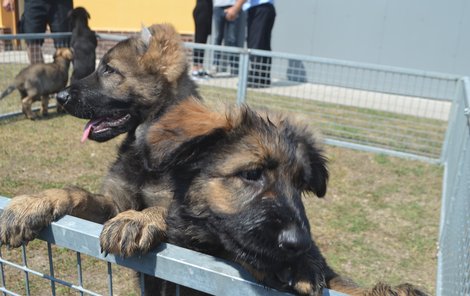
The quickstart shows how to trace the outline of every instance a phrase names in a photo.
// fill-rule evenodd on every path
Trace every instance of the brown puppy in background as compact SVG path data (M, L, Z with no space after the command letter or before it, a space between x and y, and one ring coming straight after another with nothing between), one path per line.
M41 112L44 117L48 114L49 95L56 93L63 89L67 85L68 79L68 74L70 63L73 57L72 52L67 48L58 48L54 54L52 63L42 63L30 65L19 72L15 78L13 83L0 95L1 100L16 89L20 92L22 103L22 110L28 119L36 119L31 109L33 102L41 100Z

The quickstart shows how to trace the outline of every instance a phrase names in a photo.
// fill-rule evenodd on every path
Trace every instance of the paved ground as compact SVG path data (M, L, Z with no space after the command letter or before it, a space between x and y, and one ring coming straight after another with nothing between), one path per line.
M282 81L273 81L271 87L262 89L250 89L253 93L260 92L312 100L323 102L335 103L340 105L360 107L428 118L443 120L448 120L451 102L404 96L368 91L359 90L348 88L308 83L293 83ZM222 75L211 79L197 81L202 85L226 87L236 89L238 80L236 77L230 77Z

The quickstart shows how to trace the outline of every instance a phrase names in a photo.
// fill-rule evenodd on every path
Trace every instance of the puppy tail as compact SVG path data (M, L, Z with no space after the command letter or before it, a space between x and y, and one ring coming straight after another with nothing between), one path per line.
M389 285L384 283L380 283L376 284L373 288L368 289L360 287L352 280L341 276L337 276L328 281L327 286L330 289L353 296L429 296L427 294L416 287L412 285L407 283L398 285L393 287Z
M0 96L0 100L2 99L14 91L16 87L14 86L16 85L9 85L11 86L7 86L9 87L3 91Z

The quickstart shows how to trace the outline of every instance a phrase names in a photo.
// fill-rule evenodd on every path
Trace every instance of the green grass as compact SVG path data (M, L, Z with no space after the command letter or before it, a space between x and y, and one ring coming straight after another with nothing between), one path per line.
M300 120L311 125L314 129L319 129L325 137L400 151L435 158L439 158L442 144L444 139L447 123L443 121L400 114L365 108L361 108L292 97L268 93L248 91L247 103L253 107L263 109L267 107L273 110L294 114ZM232 102L236 101L236 90L209 86L202 86L201 91L205 98L211 100L220 100L220 96Z
M0 92L2 92L13 82L14 78L18 72L22 69L28 65L26 64L20 64L12 63L10 64L0 64ZM0 101L0 114L8 113L16 111L21 110L21 105L18 92L15 90L14 92Z

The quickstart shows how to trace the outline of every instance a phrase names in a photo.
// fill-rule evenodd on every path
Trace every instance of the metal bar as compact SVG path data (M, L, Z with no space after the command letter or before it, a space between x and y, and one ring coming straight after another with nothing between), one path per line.
M145 274L141 272L139 274L139 282L141 294L141 296L145 296Z
M23 115L23 112L21 111L15 111L17 112L13 112L2 114L0 114L0 120L3 120L11 118L18 116ZM32 108L32 112L36 112L40 110L39 106L34 108ZM49 104L48 109L52 109L56 108L56 104L52 105L50 105Z
M71 37L72 33L70 32L58 32L54 33L32 33L12 34L0 34L0 40L7 40L26 39L37 39L52 38L50 39L60 38Z
M2 287L0 287L0 291L2 291L3 295L7 295L18 296L22 296L18 294L17 294Z
M31 295L30 290L29 279L29 275L27 271L24 271L25 283L26 295ZM24 244L21 246L22 254L22 258L23 266L28 267L27 263L26 248Z
M381 148L364 145L332 139L327 138L323 141L329 145L357 150L376 153L382 153L388 155L404 158L423 161L433 164L439 164L441 160L433 158L426 157L415 154L408 153L396 151L388 149Z
M53 261L51 244L48 240L47 244L48 256L49 264L50 276L51 278L55 278L54 276L54 272ZM51 279L51 292L53 296L57 295L56 294L55 283L56 282Z
M176 285L175 296L180 296L180 285Z
M239 64L238 82L237 93L237 104L241 104L246 102L247 81L249 64L249 55L247 50L244 51L240 53Z
M2 287L6 287L5 284L6 286L5 278L4 267L2 262L0 262L0 275L1 283ZM0 248L0 258L4 257L3 256L1 250L1 246ZM3 294L4 295L6 295L5 291Z
M441 163L445 163L448 157L448 153L449 145L451 134L455 127L455 124L457 124L457 114L459 107L460 102L459 100L459 96L464 94L465 90L465 86L464 82L461 78L457 84L455 89L455 93L453 99L451 109L449 114L449 118L445 135L441 150L440 161Z
M108 40L112 41L116 41L118 42L129 38L131 36L126 36L113 34L99 33L97 35L98 40L99 39Z
M82 268L81 259L81 254L78 252L76 252L77 267L78 279L78 283L80 287L83 287ZM80 291L80 295L83 295L83 293L84 292Z
M108 288L109 292L108 294L109 296L113 296L113 283L112 268L112 264L109 262L105 263L107 264L108 282Z
M54 277L37 271L6 260L2 258L0 258L0 262L4 264L8 265L22 271L32 274L50 281L56 283L56 282L60 284L76 290L81 291L88 294L96 296L100 296L101 295L94 292L70 283Z

